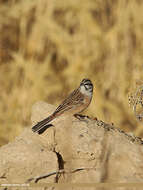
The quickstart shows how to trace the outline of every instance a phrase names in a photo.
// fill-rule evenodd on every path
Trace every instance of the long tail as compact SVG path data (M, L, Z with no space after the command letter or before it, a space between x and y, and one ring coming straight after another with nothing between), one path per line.
M44 131L48 128L47 124L55 118L53 117L55 116L51 115L50 116L43 120L39 122L35 125L32 127L32 131L35 132L39 133L39 134L43 131Z

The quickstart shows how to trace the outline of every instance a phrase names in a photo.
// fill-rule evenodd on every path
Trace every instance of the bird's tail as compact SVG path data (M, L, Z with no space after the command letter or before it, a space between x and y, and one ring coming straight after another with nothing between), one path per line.
M39 122L35 125L32 127L32 131L35 132L39 133L39 134L43 131L44 131L48 128L47 124L55 118L53 117L55 116L51 115L50 116L43 120Z

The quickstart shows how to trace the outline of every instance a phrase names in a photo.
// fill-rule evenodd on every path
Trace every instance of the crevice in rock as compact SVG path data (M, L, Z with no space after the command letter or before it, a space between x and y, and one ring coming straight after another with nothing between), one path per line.
M64 169L64 161L61 155L61 153L60 155L57 151L56 153L58 159L59 169L59 170Z
M55 151L54 152L56 153L58 161L58 169L60 170L64 169L64 163L65 163L60 153L59 153ZM59 174L57 173L55 180L56 183L58 183L59 178L61 174Z

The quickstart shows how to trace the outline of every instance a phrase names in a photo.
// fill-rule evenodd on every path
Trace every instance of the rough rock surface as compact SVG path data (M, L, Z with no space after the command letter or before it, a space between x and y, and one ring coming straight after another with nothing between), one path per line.
M37 184L42 183L110 183L143 183L143 141L139 138L131 136L116 128L112 125L106 124L101 121L87 118L83 118L82 121L70 116L63 116L56 119L52 122L53 126L47 129L44 133L40 135L33 133L31 129L25 129L23 133L12 142L0 148L0 184L3 183L7 184L12 183L25 183L30 178L46 174L64 169L65 173L55 175L39 180ZM55 107L43 102L38 102L33 106L32 117L32 124L46 117L54 111ZM137 187L120 187L117 189L137 189ZM41 187L35 189L52 189L45 185ZM75 187L75 189L83 189L83 187ZM24 187L24 189L30 189L30 187ZM111 187L105 189L116 189ZM70 188L65 187L65 189L72 189L72 187ZM95 189L95 187L90 187L90 189ZM77 171L75 170L81 168L81 170ZM96 189L102 189L102 187L98 188ZM22 189L21 188L14 188L16 189ZM12 187L8 187L9 190Z

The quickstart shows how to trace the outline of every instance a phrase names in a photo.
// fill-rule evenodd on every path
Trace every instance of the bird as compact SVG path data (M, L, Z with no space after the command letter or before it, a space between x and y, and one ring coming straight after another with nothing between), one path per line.
M90 79L83 79L80 83L79 87L76 89L71 93L69 95L56 109L52 114L32 127L32 131L40 134L43 129L45 132L45 127L46 127L48 123L52 121L58 117L65 114L70 114L75 116L83 111L88 107L91 102L93 94L93 84Z

